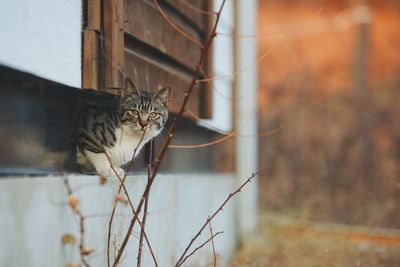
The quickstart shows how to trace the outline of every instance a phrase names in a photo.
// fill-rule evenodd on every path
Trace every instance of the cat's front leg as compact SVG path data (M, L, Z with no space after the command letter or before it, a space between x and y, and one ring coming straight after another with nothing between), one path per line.
M99 176L106 178L120 176L118 177L123 178L125 173L123 169L119 167L114 165L112 166L105 153L96 153L89 151L85 151L85 155L87 159L91 162Z

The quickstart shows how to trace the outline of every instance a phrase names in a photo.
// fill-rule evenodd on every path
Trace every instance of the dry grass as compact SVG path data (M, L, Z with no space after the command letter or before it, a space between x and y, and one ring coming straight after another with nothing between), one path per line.
M355 227L343 225L318 223L298 220L287 217L268 214L264 214L260 219L260 225L259 236L254 240L244 245L235 258L231 267L262 267L266 266L271 267L291 266L298 267L336 266L345 267L349 266L376 267L382 266L383 267L400 266L400 231L384 229L361 227Z

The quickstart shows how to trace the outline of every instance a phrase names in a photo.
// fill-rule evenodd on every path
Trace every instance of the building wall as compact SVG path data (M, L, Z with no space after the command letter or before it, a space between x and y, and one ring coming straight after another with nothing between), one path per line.
M2 237L0 243L0 266L66 266L69 262L79 262L79 253L76 247L64 246L60 240L65 233L71 233L79 240L79 224L67 204L67 192L61 176L42 176L40 177L10 177L0 179L0 229ZM233 189L234 180L231 174L208 175L180 174L178 175L160 175L153 186L150 198L147 233L160 266L171 266L209 215L213 213ZM88 259L91 266L106 266L106 257L107 231L109 216L116 193L118 182L111 179L101 187L97 176L74 175L68 178L76 196L80 201L82 213L89 218L85 220L85 245L95 250ZM233 203L229 203L212 223L214 233L224 231L221 236L216 237L215 242L219 265L223 267L234 251L235 237L233 222ZM121 204L114 221L114 232L118 241L123 238L131 215L130 208ZM138 200L145 185L146 175L130 176L125 184L135 204ZM121 266L131 266L135 264L139 232L139 228L135 227ZM188 266L205 266L212 261L212 251L210 243L188 262ZM143 266L153 266L147 246L145 244ZM209 238L209 229L206 228L201 236L197 245Z
M71 115L78 98L85 93L75 88L81 88L81 47L82 1L18 0L0 4L0 24L9 26L0 28L0 34L3 40L0 44L0 73L0 87L5 95L0 102L7 103L0 110L0 174L0 261L0 266L64 266L71 262L79 262L79 249L62 245L61 238L67 232L79 237L78 223L66 203L67 194L63 182L53 161L57 158L49 153L64 153L49 145L65 144L55 137L63 137L69 128L63 115ZM164 163L162 173L171 172L175 174L161 175L153 187L150 202L150 210L147 234L152 242L160 266L170 266L206 219L224 200L237 184L233 174L217 174L209 152L216 150L214 146L195 150L171 150ZM108 218L115 194L117 183L113 181L99 187L96 176L71 175L70 180L80 202L83 214L89 216L85 224L85 245L95 250L89 258L90 266L105 266L106 254L105 249ZM235 212L243 214L230 203L213 222L214 232L224 231L223 235L216 238L216 244L219 266L224 266L233 252L236 244ZM206 143L215 139L214 133L205 132L199 127L189 129L186 117L175 141L179 144L191 144ZM130 213L126 206L120 210L114 225L117 239L123 238L124 230L128 224ZM138 229L136 229L123 260L123 266L135 265L138 237ZM140 196L147 178L143 176L130 178L127 185L134 199ZM188 265L193 266L203 266L212 261L211 246L207 245ZM153 81L154 74L130 71L135 74L134 80L141 78L143 85ZM9 68L34 74L30 79L18 72L17 79ZM230 82L221 82L222 91L229 97ZM153 266L146 248L144 266ZM230 122L225 125L215 125L225 130L231 130ZM204 240L210 236L207 230L199 240ZM36 175L35 177L18 176L22 173ZM223 158L222 153L216 152L214 158ZM229 103L225 102L225 116L228 111ZM231 21L224 28L228 32ZM132 71L139 65L131 64ZM55 176L41 176L50 173ZM251 170L242 177L250 175ZM175 99L179 99L177 90ZM68 150L74 149L74 143ZM184 86L177 86L182 91Z
M56 1L48 0L17 0L15 1L3 1L0 5L0 34L1 38L0 47L0 64L24 71L51 80L67 85L75 87L81 87L81 44L82 0L60 0Z

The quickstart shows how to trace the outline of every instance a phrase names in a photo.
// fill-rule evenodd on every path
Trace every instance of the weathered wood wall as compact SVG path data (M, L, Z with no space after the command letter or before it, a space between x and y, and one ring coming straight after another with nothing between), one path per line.
M87 24L87 29L95 31L98 35L98 42L103 43L99 49L95 46L85 46L84 55L84 62L89 62L89 66L85 69L83 74L84 88L98 89L119 95L124 88L124 78L131 78L140 89L152 91L167 85L172 86L174 90L173 100L171 106L172 111L177 111L182 102L185 90L188 88L201 53L201 48L199 44L205 43L208 36L210 22L212 17L196 11L181 1L173 0L166 1L159 0L159 8L154 1L125 0L118 0L102 1L102 22L100 29L94 29L97 21L98 12L93 11L101 8L98 1L88 1ZM212 108L211 99L211 91L206 84L200 84L193 94L188 107L196 113L204 117L210 117ZM190 1L194 8L205 10L209 9L209 1L202 0ZM97 72L91 65L104 63ZM191 37L194 41L182 35L179 31L180 29ZM208 74L210 66L204 65L204 71ZM85 42L94 42L89 36L85 38ZM96 84L97 79L104 83ZM171 26L168 22L169 21L176 26ZM97 57L100 61L96 62Z

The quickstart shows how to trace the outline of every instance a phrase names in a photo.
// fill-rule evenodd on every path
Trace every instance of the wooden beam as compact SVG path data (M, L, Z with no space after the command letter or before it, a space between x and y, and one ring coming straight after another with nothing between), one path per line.
M84 30L83 33L83 68L82 87L85 89L90 89L97 90L99 89L98 82L98 37L95 31L91 30Z
M202 92L200 100L201 112L200 114L202 118L211 119L213 114L213 90L214 82L209 82L207 83L200 84L201 88L200 89ZM209 50L209 55L208 53L207 59L204 65L204 69L206 77L209 78L214 76L213 66L213 62L214 52L213 46L211 46ZM207 32L208 33L212 30L213 25L215 21L213 16L208 16L205 21ZM203 10L212 11L212 1L205 1L202 8ZM207 34L206 33L205 38L206 39L210 38L209 34Z
M124 48L124 22L125 18L124 7L124 0L105 0L103 9L104 15L104 68L105 90L110 89L124 89L125 71ZM115 93L115 90L109 90L111 91Z
M180 63L188 67L194 71L196 67L196 63L201 54L200 48L170 26L160 14L151 1L137 0L139 1L128 1L125 10L125 16L126 20L125 29L126 36L128 37L124 44L129 43L130 36L143 42L169 56L173 58ZM189 34L195 39L200 42L202 42L202 33L188 26L186 21L182 20L180 15L175 17L174 18L174 23L180 28ZM170 17L173 14L167 13Z
M87 5L87 25L86 29L100 31L101 27L101 5L100 0L88 0Z

